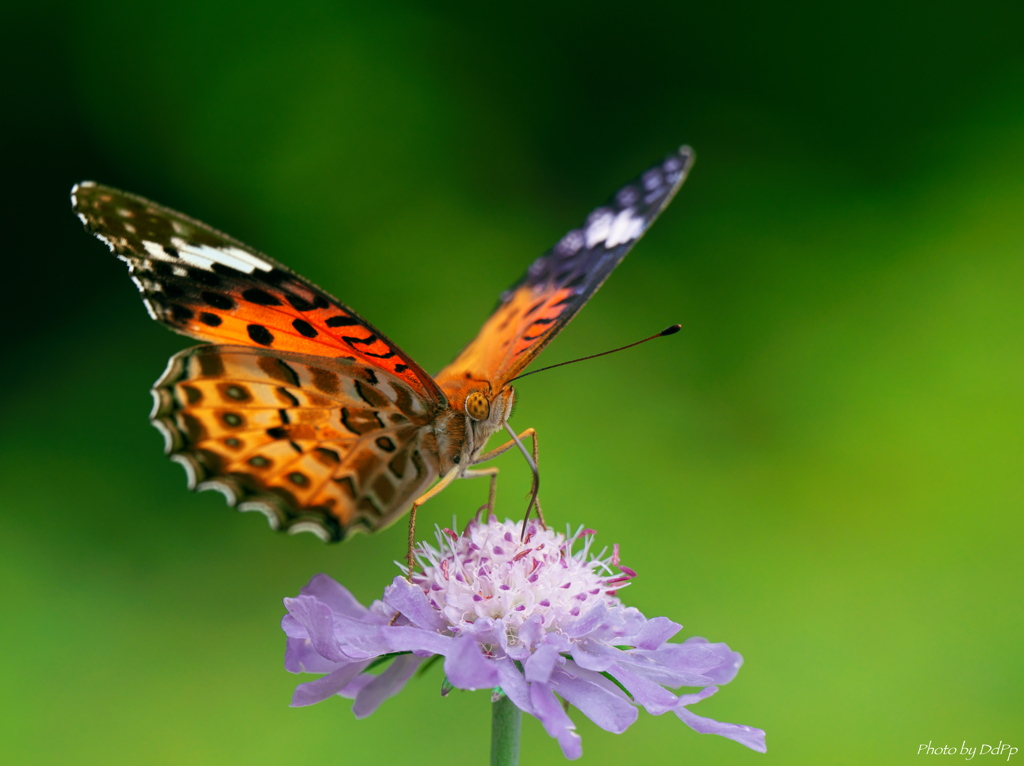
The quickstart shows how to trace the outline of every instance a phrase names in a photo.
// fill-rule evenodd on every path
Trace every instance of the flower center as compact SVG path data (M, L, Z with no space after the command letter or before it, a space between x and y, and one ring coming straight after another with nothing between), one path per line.
M521 540L521 524L510 520L500 524L493 518L489 524L472 522L462 536L446 529L438 534L438 548L422 544L418 557L424 571L413 578L456 633L461 626L486 617L504 623L510 643L515 643L519 628L527 619L536 615L546 631L555 630L601 599L610 607L621 603L615 594L634 573L625 568L625 576L612 571L616 557L591 556L592 530L580 530L570 537L543 528L537 523L528 524L526 536ZM578 551L573 552L573 546L581 541Z

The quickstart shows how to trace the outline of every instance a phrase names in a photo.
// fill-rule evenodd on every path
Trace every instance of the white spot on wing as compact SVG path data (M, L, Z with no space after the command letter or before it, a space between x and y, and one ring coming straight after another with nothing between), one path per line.
M143 243L145 249L149 255L162 260L167 260L168 258L161 245L151 241L144 240Z
M644 227L644 219L637 216L632 208L627 208L619 213L611 224L606 240L606 246L611 248L634 240L642 234Z
M180 259L189 265L209 271L216 260L203 253L200 248L194 248L187 244L184 240L176 239L172 239L172 243L178 250ZM212 248L201 248L208 251Z
M238 248L230 247L225 252L229 252L234 257L248 264L257 269L268 272L272 270L272 265L252 254ZM251 273L251 270L246 273Z
M588 248L592 248L599 243L603 242L609 234L613 220L613 215L607 211L601 211L592 215L585 232L586 244Z
M210 270L213 263L218 263L250 275L257 269L269 272L273 267L263 260L241 249L231 246L221 248L202 245L192 244L180 239L172 239L172 243L178 249L180 258L187 263L205 270Z

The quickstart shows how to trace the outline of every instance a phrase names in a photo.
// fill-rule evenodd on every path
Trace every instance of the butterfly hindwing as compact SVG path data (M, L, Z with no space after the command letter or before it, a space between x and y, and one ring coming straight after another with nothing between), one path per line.
M405 381L423 397L442 405L445 398L429 375L376 328L320 288L270 258L200 222L138 196L89 182L77 185L72 193L73 207L85 225L125 261L152 317L178 332L208 342L257 346L277 351L328 357L344 357L378 368Z
M186 467L192 488L220 490L240 510L262 510L277 528L314 531L327 540L339 540L352 530L376 531L396 519L438 474L431 431L423 427L433 419L432 404L421 399L403 380L366 365L246 347L198 346L175 355L153 390L155 403L152 421L164 433L170 455Z
M453 362L437 376L437 381L471 379L488 381L495 392L522 370L575 315L597 290L672 198L683 182L693 159L692 149L684 146L617 192L609 203L592 211L582 227L570 231L550 250L532 263L521 279L503 293L496 308L476 337Z

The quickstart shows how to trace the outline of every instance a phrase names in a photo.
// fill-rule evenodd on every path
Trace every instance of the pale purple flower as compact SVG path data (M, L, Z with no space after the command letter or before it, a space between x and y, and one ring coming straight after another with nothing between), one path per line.
M722 735L764 753L766 733L753 727L719 722L696 715L688 709L734 678L743 660L725 644L692 637L681 643L667 643L682 627L664 617L648 619L635 608L623 606L617 593L636 573L618 564L618 551L602 558L591 554L593 531L583 530L568 538L532 523L520 542L521 524L492 518L486 523L472 522L462 536L448 530L438 531L436 548L423 543L416 552L420 568L411 581L398 575L379 600L365 608L346 589L325 574L314 577L297 598L284 599L289 613L281 624L288 637L285 664L289 671L327 674L297 687L291 705L310 705L334 695L354 699L353 712L359 718L369 715L387 698L397 693L426 659L442 655L447 682L459 689L486 689L505 694L518 708L540 720L548 734L556 738L568 759L582 754L579 736L559 697L604 729L619 734L637 719L639 706L656 715L671 711L695 731ZM668 690L681 686L702 688L679 696ZM391 658L385 670L374 675L373 670Z

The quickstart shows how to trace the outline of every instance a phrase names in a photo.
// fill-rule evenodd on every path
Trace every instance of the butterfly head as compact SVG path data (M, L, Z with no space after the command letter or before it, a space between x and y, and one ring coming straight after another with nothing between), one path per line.
M513 386L506 386L495 394L478 390L470 392L466 397L463 406L466 418L467 432L466 449L472 462L483 450L492 434L501 429L510 416L515 398Z
M438 453L441 460L441 474L455 466L470 468L484 449L490 436L502 428L504 422L510 417L515 397L514 388L506 386L495 394L489 390L476 388L468 391L455 389L448 392L452 406L446 417L439 418L435 428L438 439Z

